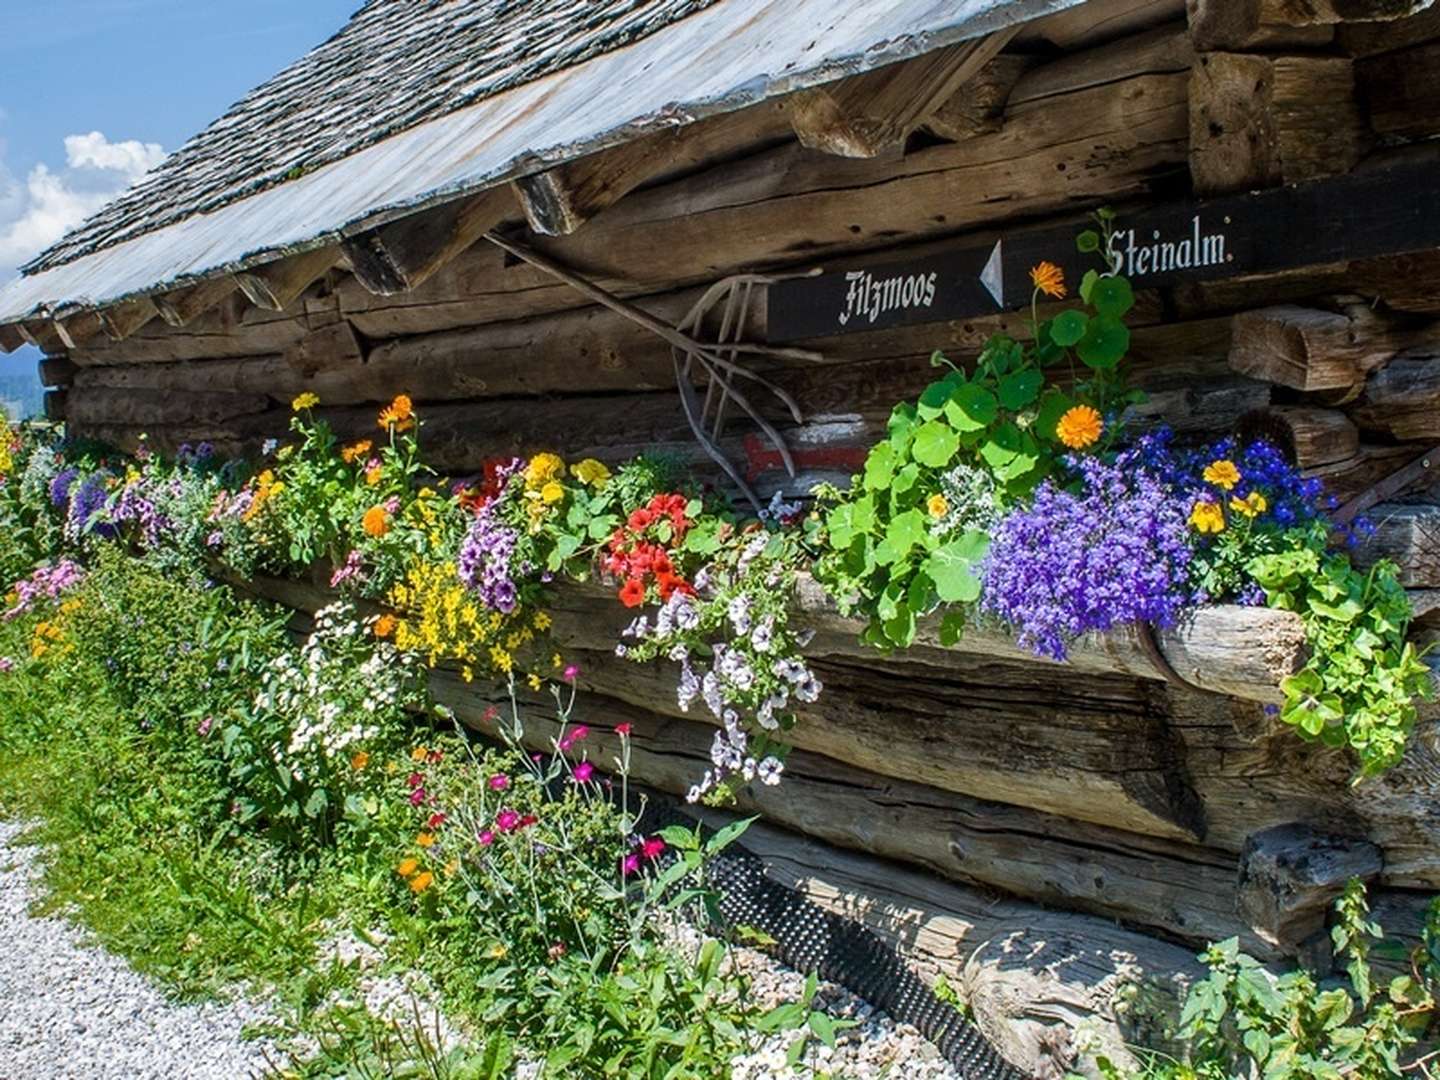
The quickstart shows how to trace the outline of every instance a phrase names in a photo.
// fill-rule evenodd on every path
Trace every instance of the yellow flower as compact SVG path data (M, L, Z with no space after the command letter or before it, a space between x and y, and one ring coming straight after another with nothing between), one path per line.
M533 617L532 623L535 630L543 632L549 629L553 622L552 618L547 612L541 611L537 611Z
M943 518L949 511L949 506L948 502L944 496L938 493L930 496L927 502L927 508L929 513L932 518L937 519Z
M436 839L432 833L423 832L417 836L416 841L417 845L423 848L429 848L434 846Z
M1066 295L1066 287L1064 281L1064 273L1062 268L1048 261L1043 261L1029 271L1035 289L1055 299L1064 299Z
M1103 420L1099 412L1089 405L1079 405L1073 407L1063 414L1057 425L1056 434L1061 443L1072 449L1082 450L1097 442L1103 431Z
M355 753L351 760L352 769L356 771L362 771L368 766L370 759L370 753L363 751Z
M527 681L531 689L537 691L541 688L542 682L541 678L536 674L531 673L527 678Z
M311 392L304 392L295 398L292 402L292 410L296 412L311 409L318 405L320 400L317 395Z
M1213 462L1204 469L1203 476L1204 480L1221 488L1226 491L1232 490L1241 480L1241 474L1233 462L1227 459L1222 459Z
M378 426L383 429L398 432L404 432L414 426L413 407L411 399L406 395L401 394L395 397L391 404L382 410L378 417Z
M559 456L552 453L541 453L532 458L525 468L525 484L531 490L540 490L548 483L563 475L565 468L563 461Z
M418 874L409 881L409 888L416 894L422 893L432 885L434 880L434 875L429 871L425 871Z
M1225 521L1222 509L1218 504L1207 501L1199 501L1193 507L1189 519L1190 524L1199 532L1203 534L1217 534L1223 531L1225 527Z
M610 470L601 462L590 457L570 467L570 472L579 482L595 487L599 487L610 479L611 475Z
M1233 498L1230 503L1231 509L1247 518L1252 519L1265 512L1268 508L1268 501L1264 495L1257 491L1250 494L1243 499Z
M418 871L419 864L417 859L412 857L405 859L395 868L398 875L404 878L410 878Z
M494 960L501 960L508 956L508 950L506 946L501 943L497 942L488 949L485 954L486 958Z
M383 476L383 469L379 464L365 471L365 478L367 485L374 487L379 483Z
M562 484L553 480L546 483L540 490L541 499L547 504L554 504L563 500L565 496L565 490Z
M428 748L421 746L412 750L411 757L412 761L418 763L424 761L428 754Z

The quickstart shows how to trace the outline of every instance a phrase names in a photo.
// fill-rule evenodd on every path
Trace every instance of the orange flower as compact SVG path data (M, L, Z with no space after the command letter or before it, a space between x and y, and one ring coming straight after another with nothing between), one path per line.
M422 746L413 749L410 756L412 761L417 763L422 762L427 758L429 752L426 747Z
M365 511L362 521L363 530L369 537L380 538L386 535L390 529L389 514L384 507L376 505Z
M377 619L373 627L373 632L376 637L382 639L389 638L394 632L399 621L393 614L386 613Z
M1056 433L1058 439L1067 447L1078 450L1084 449L1097 442L1103 431L1103 420L1099 412L1089 405L1077 405L1064 413L1057 424Z
M383 474L383 468L378 464L366 469L365 474L365 479L368 486L376 486L382 478Z
M418 860L412 857L404 859L397 867L396 871L399 876L406 878L410 878L415 874L419 867Z
M412 400L404 394L396 396L390 405L381 411L377 422L381 428L387 430L393 429L397 432L403 432L409 430L414 425Z
M641 579L632 577L627 580L619 593L620 601L628 608L633 608L642 605L645 599L645 586Z
M362 771L368 766L370 759L370 753L363 751L355 753L351 760L352 769L356 771Z
M418 874L409 881L409 886L414 893L418 894L423 892L433 884L434 876L430 871L425 871Z
M436 842L435 837L432 833L425 832L417 835L416 843L423 848L431 848Z
M1042 261L1029 272L1035 289L1055 299L1064 299L1067 294L1063 269L1057 265L1047 261Z
M368 440L362 440L344 448L341 452L342 460L347 464L352 464L357 460L368 454L372 447L372 442Z

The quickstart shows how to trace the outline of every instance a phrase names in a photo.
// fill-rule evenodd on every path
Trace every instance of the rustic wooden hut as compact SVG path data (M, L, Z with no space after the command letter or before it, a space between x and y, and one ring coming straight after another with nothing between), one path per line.
M597 3L370 0L341 32L256 91L0 290L0 347L41 346L48 415L87 435L169 449L202 439L241 453L286 430L291 397L314 390L338 430L371 426L375 405L407 390L426 414L425 449L436 466L463 474L499 452L551 449L615 460L660 445L707 463L682 392L720 343L765 371L797 404L755 403L794 455L796 477L752 417L739 413L704 437L761 496L852 472L891 408L929 382L932 349L961 361L1030 301L1024 267L1071 250L1078 219L1101 204L1119 211L1124 265L1139 291L1132 352L1148 415L1197 436L1259 424L1286 437L1300 463L1381 525L1368 555L1398 558L1425 628L1440 588L1440 509L1428 475L1440 447L1440 155L1440 8L1425 0L609 0ZM946 971L1008 1055L1035 1070L1069 1058L1087 1023L1105 1040L1156 1038L1199 944L1236 934L1257 955L1325 964L1325 909L1350 874L1371 878L1382 918L1403 929L1440 883L1440 726L1427 714L1402 766L1353 789L1345 756L1299 740L1264 712L1302 648L1294 617L1266 610L1210 609L1153 643L1125 633L1085 643L1065 666L1041 662L992 634L881 657L816 596L812 650L830 692L800 726L786 784L745 795L770 824L750 834L776 877L877 929L926 972ZM560 594L556 634L583 665L591 715L635 724L638 772L654 787L682 792L704 762L712 728L678 710L664 680L610 655L620 615L597 591ZM493 694L440 671L436 692L478 725ZM302 608L323 600L307 583L269 582L270 593Z

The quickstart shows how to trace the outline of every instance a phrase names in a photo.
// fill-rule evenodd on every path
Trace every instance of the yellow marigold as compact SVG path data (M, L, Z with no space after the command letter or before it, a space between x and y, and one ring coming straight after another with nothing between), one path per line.
M398 621L393 614L386 613L378 618L373 627L373 632L376 637L382 639L389 638L395 631Z
M1264 495L1257 491L1250 494L1243 499L1235 498L1230 501L1231 509L1247 518L1252 519L1264 513L1268 508L1268 501Z
M549 629L553 622L552 618L547 612L541 611L536 611L533 617L532 624L534 629L543 632Z
M1057 265L1047 261L1042 261L1030 271L1031 280L1036 290L1055 299L1064 299L1067 294L1063 269Z
M434 846L436 839L432 833L426 832L422 832L417 836L416 841L417 845L423 848L429 848Z
M412 761L418 763L424 761L428 755L428 748L424 746L420 746L413 749L410 756Z
M571 466L570 472L579 482L595 487L599 487L609 480L611 476L610 470L600 461L590 458Z
M383 477L383 468L378 464L365 470L365 479L368 486L377 486Z
M317 395L312 392L304 392L297 396L292 402L292 411L299 412L305 410L312 409L319 404L320 400Z
M409 880L409 886L413 893L419 894L425 891L433 884L434 876L430 871L424 871Z
M1217 534L1223 531L1225 527L1225 521L1222 509L1218 504L1207 501L1199 501L1193 507L1189 519L1190 524L1199 532L1203 534Z
M1216 485L1226 491L1232 490L1241 480L1241 474L1233 462L1227 459L1220 459L1207 466L1203 472L1203 477L1206 482Z
M937 519L943 518L949 511L949 504L947 499L942 495L937 493L930 496L927 502L927 508L929 513L932 518Z
M1097 442L1103 431L1103 420L1099 412L1089 405L1076 405L1063 414L1057 425L1056 434L1061 443L1072 449L1082 450Z
M413 404L410 398L406 395L401 394L396 396L390 405L381 410L378 419L378 426L387 431L392 429L397 432L403 432L409 430L414 424Z
M390 528L389 514L384 507L376 505L372 507L365 512L362 519L362 526L365 533L374 538L381 538L387 534Z
M565 489L560 482L552 480L544 485L540 490L541 499L547 504L554 504L563 500L565 496Z
M368 765L370 761L370 754L365 751L360 751L351 757L351 767L356 771L363 771Z
M405 878L410 878L416 873L419 867L419 863L417 859L411 857L403 860L396 868L397 874Z
M373 445L370 440L361 440L342 449L341 454L342 460L347 464L352 464L369 453Z
M534 456L527 465L525 471L525 484L531 490L540 490L548 483L563 475L565 468L563 460L556 454L546 452Z

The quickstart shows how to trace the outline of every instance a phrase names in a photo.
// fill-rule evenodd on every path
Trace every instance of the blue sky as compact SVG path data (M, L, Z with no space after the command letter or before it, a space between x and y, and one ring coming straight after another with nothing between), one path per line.
M363 0L250 0L240 5L209 0L0 0L0 23L7 46L0 53L0 283L14 276L15 267L49 242L221 114L243 94L337 31ZM0 375L34 368L37 354L28 347L0 360Z

